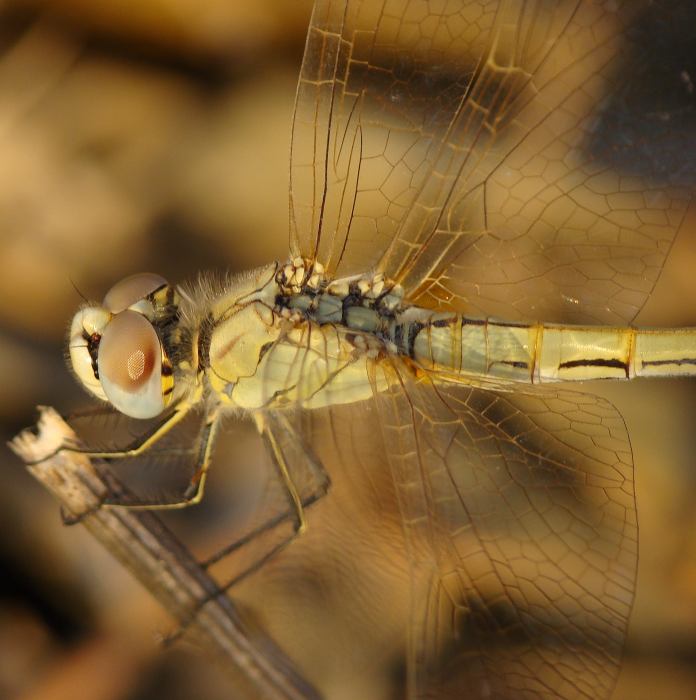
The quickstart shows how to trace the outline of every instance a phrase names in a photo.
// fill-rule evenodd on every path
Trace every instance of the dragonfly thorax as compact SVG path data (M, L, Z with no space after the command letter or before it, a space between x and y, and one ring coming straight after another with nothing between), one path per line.
M295 262L285 265L275 263L218 283L204 277L195 286L175 289L159 276L148 273L131 276L113 286L100 304L83 306L72 321L69 346L72 368L83 386L91 393L132 418L153 418L178 401L193 403L203 398L245 410L299 404L307 408L361 400L371 395L370 365L384 355L389 344L387 330L401 308L401 291L375 274L329 281L318 264L313 267Z

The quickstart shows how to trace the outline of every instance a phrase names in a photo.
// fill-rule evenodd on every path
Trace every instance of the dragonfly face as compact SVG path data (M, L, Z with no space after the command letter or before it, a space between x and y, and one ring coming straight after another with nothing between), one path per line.
M122 413L133 418L151 418L161 413L171 401L174 391L174 381L171 361L165 343L176 315L177 302L173 291L162 277L148 272L128 277L112 287L105 296L101 306L85 306L76 313L71 324L69 343L69 353L73 371L86 389L99 398L109 402Z

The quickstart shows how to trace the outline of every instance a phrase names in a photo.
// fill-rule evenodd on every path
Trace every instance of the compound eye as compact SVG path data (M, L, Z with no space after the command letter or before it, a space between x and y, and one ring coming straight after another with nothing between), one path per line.
M108 291L103 300L103 307L114 314L118 314L169 283L164 278L154 273L138 273L125 278L117 283Z
M164 408L161 368L161 347L159 339L151 323L140 314L134 311L127 310L115 315L105 328L100 341L97 359L99 378L105 394L114 407L126 415L136 418L151 418L161 413Z

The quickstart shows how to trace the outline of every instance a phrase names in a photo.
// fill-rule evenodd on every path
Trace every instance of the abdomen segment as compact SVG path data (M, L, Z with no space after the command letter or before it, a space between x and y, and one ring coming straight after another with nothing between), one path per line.
M446 314L419 314L413 309L401 318L397 318L389 327L390 338L401 353L410 357L425 369L472 376L489 377L532 383L602 379L627 379L640 376L663 376L696 375L696 328L668 329L644 329L543 324L524 324Z

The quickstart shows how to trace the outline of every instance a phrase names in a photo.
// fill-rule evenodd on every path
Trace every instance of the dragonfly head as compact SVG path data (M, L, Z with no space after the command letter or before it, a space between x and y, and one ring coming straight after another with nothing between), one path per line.
M151 273L142 273L127 277L116 284L109 290L100 305L85 305L74 315L70 328L69 353L72 369L84 387L98 398L109 402L119 411L133 418L151 418L161 413L171 401L174 385L172 365L163 340L177 320L177 292L161 276Z

